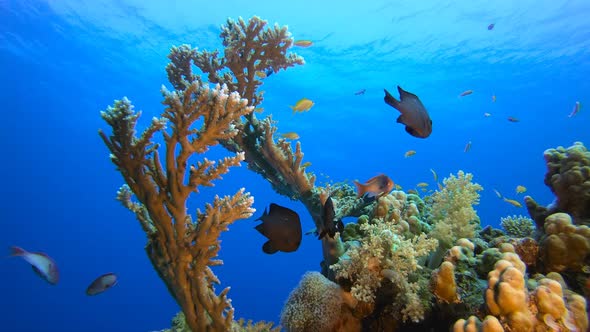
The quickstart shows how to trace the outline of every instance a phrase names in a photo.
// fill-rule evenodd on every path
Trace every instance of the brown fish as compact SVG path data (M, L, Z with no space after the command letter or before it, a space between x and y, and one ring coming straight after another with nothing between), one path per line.
M420 138L426 138L432 133L432 121L429 116L427 110L417 96L404 90L399 85L397 88L400 95L400 101L396 100L385 88L384 90L385 94L384 101L389 105L400 111L401 115L397 118L397 122L406 125L405 130L412 136Z
M321 231L318 229L318 239L322 239L327 235L328 237L333 239L337 231L338 232L342 233L344 226L343 222L341 220L337 220L335 214L334 205L330 195L322 207L322 223L323 223Z
M118 283L117 276L113 273L107 273L102 275L97 278L88 286L86 291L86 295L91 296L99 294L111 288Z
M366 183L362 184L357 181L354 181L355 186L356 184L358 194L357 195L357 199L367 193L370 196L377 196L382 194L391 192L394 186L394 182L385 174L380 174L368 180Z
M271 203L269 212L265 211L261 217L257 219L263 222L255 227L260 233L269 239L262 247L263 251L268 254L273 254L278 251L287 252L292 252L298 249L302 238L302 230L299 216L296 212L290 209Z

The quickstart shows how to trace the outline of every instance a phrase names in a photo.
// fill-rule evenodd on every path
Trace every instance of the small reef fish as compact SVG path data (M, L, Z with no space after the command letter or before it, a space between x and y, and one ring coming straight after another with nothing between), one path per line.
M86 295L93 296L101 293L111 288L116 285L118 281L117 276L113 273L107 273L102 275L97 278L87 287L86 291Z
M314 107L314 102L309 99L305 98L303 98L296 102L295 106L290 106L293 111L293 113L301 112L305 112L310 110L313 105Z
M415 155L416 153L416 151L414 150L410 150L404 153L404 157L407 158Z
M487 112L485 113L484 114L485 117L490 117L491 115L492 114Z
M503 198L504 201L516 207L521 208L522 206L522 204L515 200L506 198Z
M262 250L265 254L273 254L278 251L287 252L292 252L297 250L300 245L302 238L302 231L300 219L297 213L292 210L273 203L271 203L269 212L265 209L263 215L255 221L261 220L263 222L254 228L269 240L263 244Z
M503 199L503 195L498 191L499 190L493 189L494 192L499 199Z
M366 91L366 89L362 89L354 93L354 95L364 95Z
M492 30L495 26L495 25L496 24L493 23L489 24L487 28L488 30Z
M408 194L419 195L418 191L414 189L409 189L407 192Z
M432 169L430 169L430 170L433 175L434 182L438 182L438 176L436 172Z
M353 181L357 188L357 198L361 198L364 194L368 194L368 196L377 196L382 194L386 194L392 191L394 183L388 176L384 174L380 174L368 180L366 183L362 184L357 181Z
M314 44L313 43L313 42L309 40L298 40L294 42L294 45L297 46L306 48Z
M507 118L508 121L513 122L517 122L521 121L517 118L511 116Z
M299 167L306 169L304 168L306 168L312 165L313 164L309 161L308 161L304 163Z
M258 107L254 109L255 114L256 113L260 113L259 114L263 112L265 110L261 107Z
M492 98L492 102L496 102L497 98L496 95L492 95L491 100Z
M570 118L576 115L581 109L581 103L578 101L577 101L574 106L572 112L567 116L570 117Z
M473 93L473 90L466 90L459 94L459 97L463 97L469 95Z
M424 182L421 182L417 184L417 187L422 188L428 187L428 183Z
M32 266L33 271L39 276L49 283L53 285L57 284L59 280L59 271L57 266L54 260L46 254L41 252L29 252L22 248L17 246L11 246L11 256L16 257L21 257Z
M401 191L402 190L403 190L402 186L398 184L395 184L394 186L395 190Z
M465 146L464 151L465 153L468 152L471 148L472 143L473 142L469 141L468 142Z
M266 72L262 71L256 71L255 74L257 77L262 78L263 78L263 79L267 77L267 76Z
M432 121L429 116L427 110L417 96L404 90L400 86L396 86L400 95L400 101L396 100L385 88L384 91L385 93L384 102L396 109L401 113L396 121L405 125L405 130L411 135L418 138L426 138L432 133Z
M516 193L521 194L521 193L525 193L527 190L527 188L521 185L518 185L516 188Z
M322 207L321 216L322 214L322 228L318 235L318 239L323 239L327 235L328 237L333 239L336 233L337 232L342 233L344 226L343 222L341 220L337 220L335 214L334 205L330 195Z
M281 134L281 137L289 139L296 140L300 138L298 134L294 132L286 132L288 133Z

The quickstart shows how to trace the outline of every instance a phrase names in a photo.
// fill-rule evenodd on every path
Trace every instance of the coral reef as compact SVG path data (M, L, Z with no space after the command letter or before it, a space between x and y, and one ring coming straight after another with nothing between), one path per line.
M329 195L334 203L336 218L355 217L357 222L349 222L342 233L322 239L322 273L308 272L289 297L282 312L281 322L287 331L355 331L368 330L391 331L449 331L507 331L585 330L589 327L586 309L589 278L590 230L585 224L590 224L590 155L579 141L568 149L560 148L544 151L548 169L545 181L558 198L550 207L542 207L529 197L524 200L537 229L525 216L504 217L502 224L507 233L488 227L481 230L476 209L482 187L473 181L473 175L462 171L445 179L437 191L426 197L394 191L373 199L357 198L353 187L347 184L319 186L303 161L302 144L282 138L276 139L277 123L268 115L259 120L253 110L262 109L261 72L276 72L305 63L301 57L288 52L294 41L285 27L268 27L265 21L253 16L249 21L228 19L221 32L223 52L194 49L187 45L172 48L166 70L173 92L162 87L165 109L161 118L155 118L143 133L137 137L135 130L140 114L126 98L117 101L101 115L111 128L110 135L99 132L126 184L118 192L118 200L135 214L147 236L146 252L154 267L183 311L174 321L173 331L277 331L270 323L235 320L227 288L217 293L214 286L220 282L210 268L223 263L218 258L220 233L235 221L252 216L253 198L242 188L234 196L217 197L194 217L186 211L188 198L202 186L214 186L214 181L242 162L269 182L277 193L303 203L318 229L322 224L321 207ZM209 148L219 144L233 154L215 163L204 157ZM158 133L163 137L162 144L155 137Z

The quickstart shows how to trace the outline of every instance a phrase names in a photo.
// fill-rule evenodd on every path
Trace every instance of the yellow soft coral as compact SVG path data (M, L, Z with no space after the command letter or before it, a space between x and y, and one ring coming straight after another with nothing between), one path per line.
M352 281L351 294L359 301L371 304L375 301L375 292L381 284L383 278L387 278L399 289L398 300L402 304L402 319L417 321L423 319L424 309L417 294L419 290L417 283L408 282L409 275L419 269L418 258L423 257L436 248L438 242L434 239L430 239L424 234L408 239L397 233L397 225L373 220L375 222L361 224L360 229L365 235L360 245L350 247L337 264L330 266L336 273L336 277Z

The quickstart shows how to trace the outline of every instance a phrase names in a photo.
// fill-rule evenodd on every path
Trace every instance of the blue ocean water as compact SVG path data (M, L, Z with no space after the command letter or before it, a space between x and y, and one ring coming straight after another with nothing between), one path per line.
M143 112L140 127L162 112L160 86L167 83L165 69L169 47L186 43L204 50L220 48L219 27L228 18L259 16L273 24L288 25L294 38L313 40L313 47L292 49L305 58L306 64L269 77L261 88L266 91L263 107L278 121L279 132L298 132L309 169L318 175L318 183L364 180L383 172L407 190L423 180L433 185L431 168L442 178L461 169L475 174L474 180L484 187L477 210L483 224L497 226L502 216L527 213L495 197L494 189L521 201L514 188L523 184L537 201L548 205L554 198L543 182L545 171L543 150L580 141L590 145L590 116L584 105L590 105L590 2L585 0L563 1L514 0L488 1L303 1L291 2L230 0L219 3L190 1L86 0L0 0L0 128L3 157L0 169L3 181L0 191L0 246L7 251L0 259L0 331L150 331L170 327L170 320L179 309L152 267L144 251L145 236L134 216L113 198L123 182L96 130L107 127L98 113L125 95ZM244 167L234 169L221 181L191 198L191 213L217 195L228 195L244 187L255 196L255 217L235 223L223 236L220 256L226 265L213 269L225 286L232 286L229 294L238 317L277 322L284 300L306 270L318 270L322 258L319 240L306 236L298 252L267 255L260 250L265 240L253 227L256 219L272 201L298 211L305 231L314 225L302 204L276 194L265 180ZM397 84L421 97L433 120L433 134L427 139L411 138L395 120L398 112L383 103L383 88L394 91ZM14 245L47 253L56 260L62 276L58 285L52 286L40 279L23 260L8 257L8 247ZM83 291L97 275L114 271L119 277L119 285L103 294L89 298ZM304 96L316 103L308 113L293 115L288 107ZM575 117L568 117L577 100L583 108ZM228 155L221 148L212 150L210 158ZM407 150L416 150L416 155L404 159ZM458 97L464 90L474 90L472 95ZM520 122L507 122L508 117L517 117ZM464 152L466 143L471 141L471 150ZM366 88L365 95L353 94Z

